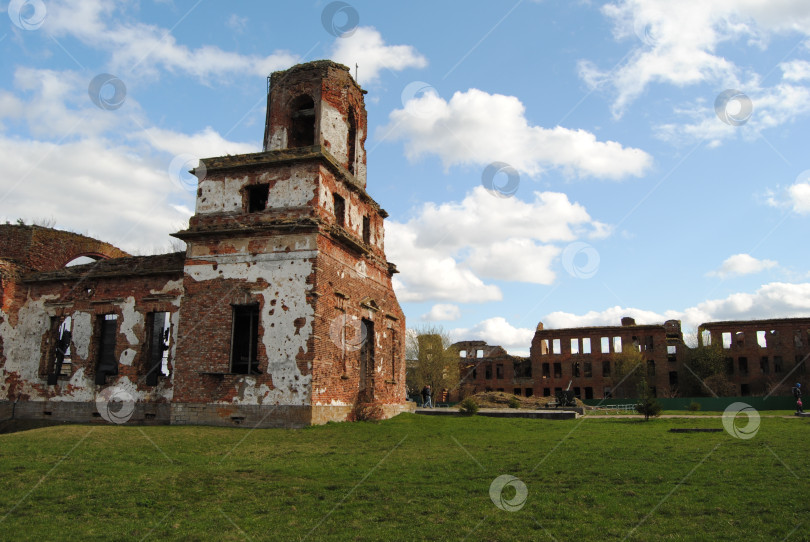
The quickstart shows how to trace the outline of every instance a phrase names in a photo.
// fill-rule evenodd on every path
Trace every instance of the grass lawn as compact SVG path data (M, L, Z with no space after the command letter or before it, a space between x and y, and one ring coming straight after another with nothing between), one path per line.
M721 428L720 418L639 420L587 418L569 421L418 416L406 414L389 421L334 424L300 430L257 430L199 427L60 426L0 435L0 540L623 540L806 540L810 522L810 454L810 426L805 419L762 418L757 435L745 441L725 433L669 433L670 428ZM519 478L529 493L522 508L512 512L497 508L489 496L493 480L504 473ZM506 487L501 496L509 502L515 497L515 488Z

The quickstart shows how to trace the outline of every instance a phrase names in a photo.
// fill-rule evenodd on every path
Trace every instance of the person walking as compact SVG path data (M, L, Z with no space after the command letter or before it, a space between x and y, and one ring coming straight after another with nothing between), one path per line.
M801 383L796 383L792 390L793 394L797 401L796 406L797 410L797 414L799 413L803 413L803 406L801 398L802 396L801 387Z
M422 408L433 408L432 401L432 395L430 385L428 384L423 388L422 393L423 399L423 403Z

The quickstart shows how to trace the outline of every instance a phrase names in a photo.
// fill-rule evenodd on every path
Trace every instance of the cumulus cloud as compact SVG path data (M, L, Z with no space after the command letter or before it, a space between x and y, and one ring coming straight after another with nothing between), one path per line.
M729 88L740 88L740 69L716 51L722 44L738 40L747 40L752 45L764 48L770 36L787 33L810 35L810 4L803 0L783 0L776 2L765 0L684 0L676 3L664 0L619 0L602 7L602 13L613 22L614 35L618 39L632 39L636 44L626 62L607 72L588 61L579 62L580 77L593 88L607 88L616 92L612 110L617 117L653 83L664 83L682 87L708 81ZM802 68L796 65L793 73Z
M214 46L204 46L194 49L178 43L169 29L138 22L128 22L125 5L105 0L89 0L78 2L52 1L48 5L48 17L43 29L55 37L71 36L90 46L107 51L111 57L111 68L121 73L142 73L154 76L159 68L173 72L182 72L204 80L215 78L223 80L228 75L248 73L264 77L273 71L290 67L298 61L297 56L285 51L276 51L267 56L244 55L223 50Z
M388 125L378 129L383 139L404 140L407 157L412 160L431 154L439 156L446 168L457 165L485 166L493 162L505 162L520 171L534 176L555 167L570 176L598 178L616 180L644 174L652 164L652 157L642 150L623 146L616 141L598 141L594 134L581 129L577 130L561 127L548 128L530 125L526 119L524 106L517 97L486 93L476 88L463 92L456 92L448 102L433 92L426 92L407 101L402 108L390 113Z
M460 309L457 305L449 304L437 304L433 306L429 312L421 316L421 320L432 321L452 321L460 319L461 315Z
M542 320L546 329L555 329L571 327L606 326L618 326L623 315L633 317L637 324L659 324L670 319L680 320L685 333L694 332L700 324L711 321L764 319L810 316L810 283L793 283L773 282L762 286L754 293L735 293L721 299L707 300L682 310L670 310L660 313L629 307L616 306L600 311L593 311L580 315L558 311L544 316Z
M427 59L412 46L408 45L386 45L380 33L374 27L359 27L349 36L336 39L331 55L331 59L351 67L359 64L358 77L362 82L375 82L383 70L400 71L409 68L422 68L427 66Z
M533 192L533 201L525 202L515 197L507 198L497 197L478 185L461 202L425 203L408 222L400 223L392 220L386 223L386 248L390 258L397 264L402 273L394 278L397 295L404 301L445 300L460 302L480 302L500 300L503 295L496 285L483 283L482 278L545 284L552 284L557 276L554 270L561 249L556 243L567 243L584 236L600 237L606 235L610 228L594 220L580 204L570 202L565 194L552 192Z
M779 188L766 190L765 196L767 204L773 207L778 207L787 208L798 214L806 214L810 213L810 170L805 170L798 176L793 184L784 189Z
M760 260L753 257L748 254L735 254L726 259L722 264L719 269L708 272L706 276L718 277L724 279L731 276L735 276L759 273L764 270L773 268L778 265L776 261L770 260Z
M528 356L530 343L534 335L534 329L513 327L504 317L494 317L485 320L470 328L456 328L449 331L449 335L453 341L472 340L483 340L489 344L502 346L509 354L521 356Z

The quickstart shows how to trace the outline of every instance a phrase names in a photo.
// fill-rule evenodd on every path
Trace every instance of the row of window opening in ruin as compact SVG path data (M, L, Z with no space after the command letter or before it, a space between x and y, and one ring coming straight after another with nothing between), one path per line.
M576 378L594 378L594 365L599 362L584 361L584 362L575 361L570 363L571 371L569 376ZM541 378L550 380L553 371L553 378L563 378L562 362L541 363ZM505 379L504 364L499 363L495 364L485 364L484 369L484 380L492 380L494 375L494 379L499 380ZM532 369L530 359L523 362L513 362L513 378L532 378ZM603 360L601 363L602 377L611 377L611 360ZM647 360L647 374L650 378L655 376L656 364L654 360ZM473 380L477 379L478 373L478 367L471 369L471 375Z
M613 337L601 337L598 344L600 348L599 352L592 352L591 338L587 337L583 338L571 338L568 353L575 355L581 354L586 355L595 354L622 353L623 347L623 339L620 335ZM560 339L541 339L541 355L551 354L555 355L559 355L563 354L563 341ZM642 342L636 337L632 337L631 342L632 348L639 352L650 351L654 350L654 337L650 335L644 338L644 342ZM677 345L671 344L667 344L667 354L671 361L675 361L677 354Z
M766 331L764 330L756 330L755 337L757 346L761 348L771 348L783 346L781 333L777 330ZM741 348L745 347L747 342L746 333L742 331L736 332L721 332L721 343L724 349L737 348ZM797 348L802 348L806 346L810 346L810 328L805 331L798 329L793 332L793 345ZM703 344L708 346L712 344L712 333L707 330L703 330L701 336Z

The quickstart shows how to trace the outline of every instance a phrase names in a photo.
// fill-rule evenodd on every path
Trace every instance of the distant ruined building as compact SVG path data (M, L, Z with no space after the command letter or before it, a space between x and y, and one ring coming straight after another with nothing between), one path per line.
M601 326L545 330L542 323L538 324L531 346L529 359L508 355L502 347L488 345L482 341L464 341L453 345L460 350L461 395L486 391L501 391L523 396L553 396L570 385L576 396L582 399L603 399L617 396L615 356L625 350L634 349L641 354L644 364L636 369L658 397L667 397L678 392L681 375L688 374L688 348L683 339L680 321L670 320L662 324L637 325L634 319L625 316L619 326ZM810 318L787 318L745 321L712 322L703 324L698 329L699 345L715 344L722 347L725 375L737 396L776 394L788 395L791 386L798 382L807 383L807 366L810 359Z
M271 74L263 152L203 159L194 173L199 177L195 213L186 229L172 235L188 243L185 252L135 258L110 245L81 235L34 226L0 225L0 418L45 419L84 422L98 419L111 400L135 401L127 419L132 423L196 424L297 427L350 418L356 405L373 405L386 417L406 410L404 349L405 319L391 285L396 266L386 260L384 249L384 210L366 193L366 116L364 93L344 66L329 61L316 61ZM64 267L79 255L94 258L96 263Z

